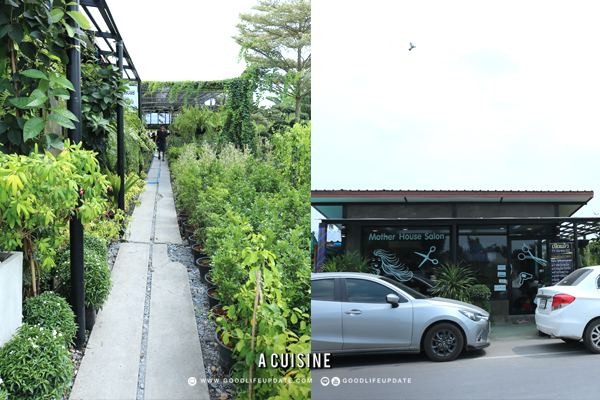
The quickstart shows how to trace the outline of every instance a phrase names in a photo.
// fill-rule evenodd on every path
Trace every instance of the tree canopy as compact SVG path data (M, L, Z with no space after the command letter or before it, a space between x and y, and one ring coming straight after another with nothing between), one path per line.
M236 42L241 45L245 53L246 60L251 64L266 68L272 71L269 77L269 89L280 96L280 100L284 102L290 102L294 105L296 121L300 120L302 100L311 93L311 7L310 0L258 0L258 4L251 8L258 12L240 13L241 22L236 25L239 33L233 37Z

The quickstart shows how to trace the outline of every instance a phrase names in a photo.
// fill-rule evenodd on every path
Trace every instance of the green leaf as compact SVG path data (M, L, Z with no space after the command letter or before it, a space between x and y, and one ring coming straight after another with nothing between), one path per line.
M86 17L81 13L77 11L67 11L67 14L73 18L73 20L77 22L82 29L90 29L91 27Z
M59 114L51 114L48 116L48 120L51 121L55 122L64 127L71 129L75 129L75 125L67 118Z
M25 56L32 60L36 60L37 48L33 43L29 42L22 42L19 46L20 50L22 51Z
M33 91L29 97L29 98L33 100L41 98L47 98L46 94L41 90L38 88Z
M39 84L38 87L38 89L44 92L48 90L49 82L49 81L45 79L41 79Z
M59 83L61 86L66 87L71 90L74 90L74 88L71 82L65 78L60 76L53 76L51 73L51 76L49 78L50 81L53 81Z
M19 130L12 128L10 128L7 136L10 141L11 142L16 145L19 145L21 142L21 133Z
M31 101L29 98L22 97L18 97L20 98L14 98L9 100L10 103L17 107L21 109L30 109L33 108L26 105Z
M60 9L56 8L58 9L55 9L50 12L52 23L56 23L60 21L63 17L64 15L64 11Z
M45 127L45 122L42 118L38 117L33 117L26 122L24 128L23 137L25 141L33 138L39 134Z
M41 106L43 106L45 102L48 98L46 97L42 97L30 101L27 105L28 107L35 108L41 108Z
M64 88L60 87L62 88L57 88L53 90L52 89L49 93L50 96L55 96L60 98L66 100L70 99L70 95L69 91L65 88Z
M9 126L4 121L0 121L0 134L1 134L7 131Z
M38 70L34 69L30 69L28 70L27 70L20 72L20 74L29 77L39 79L48 79L48 77L42 72Z
M3 25L0 29L0 38L4 37L9 30L11 25L7 24L8 25Z
M18 25L9 25L8 33L9 37L15 42L20 44L23 39L23 32L20 26Z
M65 27L67 31L68 36L71 38L73 38L75 34L73 27L72 27L64 20L63 19L63 24Z
M64 108L50 108L50 110L55 112L71 120L79 122L78 118L70 111Z

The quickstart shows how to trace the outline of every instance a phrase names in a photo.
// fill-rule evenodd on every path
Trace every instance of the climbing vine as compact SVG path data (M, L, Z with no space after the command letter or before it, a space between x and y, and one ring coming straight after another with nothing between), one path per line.
M109 124L115 120L118 104L125 107L124 94L128 87L124 85L125 81L119 78L119 70L111 65L102 68L95 56L87 52L86 57L87 61L82 64L82 84L81 88L82 112L82 139L86 149L95 151L101 168L108 166L107 157L107 149L110 132Z
M225 106L225 119L221 136L222 141L230 142L240 146L253 144L256 133L256 126L251 120L251 114L257 108L254 97L255 92L259 84L262 69L252 67L245 70L239 78L231 79L226 86L229 98Z
M159 88L169 88L169 101L174 101L178 99L180 93L184 93L183 100L186 105L190 98L194 99L201 95L203 92L223 90L229 79L225 80L205 81L143 81L142 84L147 84L147 89L143 96L149 96L155 94Z

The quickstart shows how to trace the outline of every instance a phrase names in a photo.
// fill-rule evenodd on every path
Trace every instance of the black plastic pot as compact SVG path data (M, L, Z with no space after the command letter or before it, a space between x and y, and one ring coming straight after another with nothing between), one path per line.
M187 228L184 233L186 239L189 240L189 238L193 236L196 229L195 227L190 227L192 228Z
M207 294L209 305L209 307L212 308L216 306L219 302L220 300L215 297L211 296L209 293L209 291L218 289L215 287L208 288L207 293Z
M236 362L233 356L233 349L226 346L219 340L217 332L215 334L215 338L218 344L219 364L224 371L229 371L233 366Z
M202 246L200 245L197 244L192 246L192 252L194 259L198 259L203 257L207 257L207 255L204 251L204 248L202 247L202 250L199 250L194 247L195 246Z
M213 307L210 309L211 313L211 318L210 316L211 321L215 322L216 323L217 316L213 314L216 307L224 305L220 303L219 303Z
M195 236L190 236L188 239L188 243L192 248L196 243L197 245L197 237ZM195 259L198 257L194 258Z
M182 224L184 233L187 240L188 235L187 233L188 229L192 228L193 230L194 231L195 231L195 227L193 225L186 222L185 222Z
M202 259L203 260L207 260L210 258L206 257L201 257L197 259L196 260L196 265L198 266L200 274L202 280L205 284L208 282L204 281L204 276L211 270L212 266L208 265L205 265L201 264Z
M85 329L91 331L93 328L95 324L96 318L96 314L97 310L92 307L86 307L85 310Z
M209 278L208 274L209 276L210 271L202 276L201 277L201 281L206 283L209 287L218 287L216 284L208 279Z

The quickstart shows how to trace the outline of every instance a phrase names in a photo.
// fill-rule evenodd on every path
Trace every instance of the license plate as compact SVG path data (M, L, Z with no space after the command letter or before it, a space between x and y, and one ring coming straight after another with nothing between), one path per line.
M539 306L541 309L545 309L546 308L547 300L548 299L540 299L540 303Z

